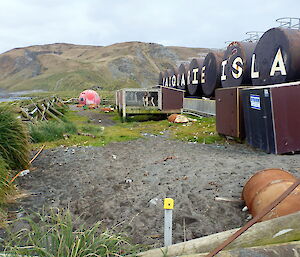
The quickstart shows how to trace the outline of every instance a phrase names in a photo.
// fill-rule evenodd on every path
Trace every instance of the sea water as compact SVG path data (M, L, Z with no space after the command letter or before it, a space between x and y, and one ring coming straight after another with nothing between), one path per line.
M25 91L9 92L2 90L0 90L0 102L10 102L18 100L22 100L31 99L31 97L29 96L25 96L27 95L34 94L32 93L44 92L44 90L31 90Z

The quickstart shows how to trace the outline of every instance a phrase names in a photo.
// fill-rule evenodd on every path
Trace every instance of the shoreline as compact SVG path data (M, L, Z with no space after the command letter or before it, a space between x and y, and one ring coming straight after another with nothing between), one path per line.
M47 92L43 90L28 90L12 92L6 91L1 89L0 92L0 103L3 102L12 102L18 100L27 100L32 98L31 96L27 96L33 93L43 92Z

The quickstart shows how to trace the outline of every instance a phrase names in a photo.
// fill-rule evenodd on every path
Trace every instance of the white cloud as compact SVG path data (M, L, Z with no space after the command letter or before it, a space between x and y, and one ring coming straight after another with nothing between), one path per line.
M175 45L197 47L225 47L224 41L245 39L245 32L254 30L265 31L271 27L277 26L275 19L286 16L297 16L300 5L300 1L288 0L284 2L277 0L228 2L228 1L167 0L163 1L153 0L117 0L111 1L103 0L11 0L0 2L0 53L15 47L58 42L64 42L78 44L108 45L119 42L136 40L141 41L162 43L166 45Z

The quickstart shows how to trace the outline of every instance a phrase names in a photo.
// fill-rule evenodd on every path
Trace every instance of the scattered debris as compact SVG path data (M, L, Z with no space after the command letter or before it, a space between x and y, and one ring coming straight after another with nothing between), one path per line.
M248 221L252 219L254 217L250 214L248 215L247 216L246 220Z
M91 104L87 106L89 107L87 108L91 109L95 109L99 107L97 104Z
M209 181L211 182L208 182L208 184L216 187L219 187L222 186L217 183L213 181Z
M155 205L156 206L160 200L158 197L156 197L152 199L149 201L150 206L151 205Z
M16 178L21 175L22 176L23 176L29 173L30 172L28 169L26 170L21 171L14 176L10 181L9 183L11 183L9 184L13 183ZM39 155L43 150L45 146L44 144L40 149L35 155L29 162L30 165Z
M248 211L248 207L246 206L244 206L242 210L244 212Z
M93 137L91 138L96 138L96 136L88 133L78 132L77 134L79 135Z
M111 112L115 111L114 110L114 108L106 107L104 107L99 110L102 111L106 113Z
M189 120L186 116L179 114L173 114L169 116L168 119L169 122L178 123L188 123L189 121Z
M131 179L126 179L125 182L127 184L129 184L133 182L133 180Z
M21 171L19 175L20 176L24 176L30 173L30 170L28 169Z
M188 180L188 176L185 176L185 175L181 177L176 177L175 180Z
M36 101L38 102L33 102L33 100L31 100L31 104L21 106L18 110L23 121L31 121L32 123L36 123L37 121L42 120L54 119L59 122L62 122L61 118L57 117L60 116L64 116L64 114L60 111L58 111L59 108L63 106L62 100L56 97L49 98L47 98Z
M167 157L159 161L154 162L154 164L156 164L164 162L168 160L174 159L178 158L175 156L167 156Z
M113 159L117 159L117 156L113 154L112 157Z
M175 159L177 157L175 156L169 156L165 158L162 160L165 161L172 159Z
M157 239L162 237L162 235L158 234L154 235L149 235L148 237L153 239Z
M39 155L43 150L45 146L44 144L40 149L35 155L29 162L30 165Z
M149 133L142 133L142 135L146 137L147 136L152 137L156 137L156 135ZM132 129L131 128L131 130L132 130Z
M63 134L64 139L66 140L70 138L70 135L68 134Z
M242 203L243 201L243 200L235 198L220 197L215 197L215 201L220 201L229 202L238 203Z

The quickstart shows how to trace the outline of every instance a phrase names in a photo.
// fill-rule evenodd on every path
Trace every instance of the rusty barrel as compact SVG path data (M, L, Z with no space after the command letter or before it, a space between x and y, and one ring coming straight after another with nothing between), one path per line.
M189 66L189 77L187 85L187 91L189 95L194 96L202 96L202 93L200 79L200 72L202 68L204 60L204 59L193 58Z
M221 83L223 88L232 87L239 87L245 85L252 85L251 76L251 61L252 57L256 44L257 43L251 42L231 42L228 46L224 54L223 60L221 64Z
M186 64L183 63L179 66L178 71L178 89L185 90L186 90L187 84L187 73L189 66L190 65Z
M221 74L221 64L223 59L224 53L225 52L219 51L215 52L212 52L208 53L204 60L203 66L201 70L200 79L201 84L203 93L206 97L214 96L215 92L215 89L221 87L221 82L220 78Z
M300 30L279 28L272 28L264 33L258 42L255 49L252 59L251 76L253 85L266 85L290 82L300 80Z
M164 72L160 72L159 74L158 81L158 85L159 85L163 86L164 84Z
M274 201L290 187L297 179L290 173L286 171L281 169L277 169L273 168L259 171L248 180L244 187L242 194L242 198L244 199L249 211L254 217ZM300 210L300 205L298 204L300 200L300 186L298 186L291 194L278 205L269 213L261 219L261 221L271 219L277 217L283 216Z

